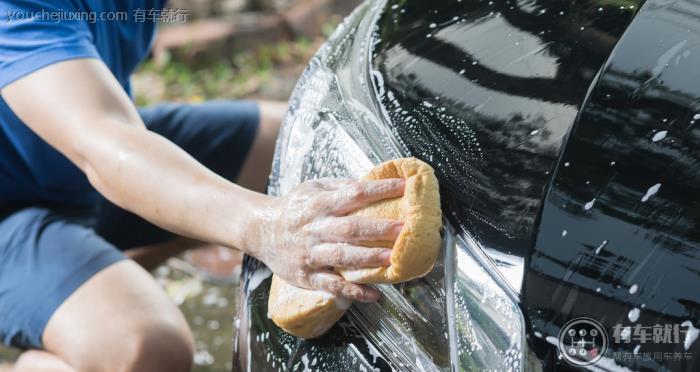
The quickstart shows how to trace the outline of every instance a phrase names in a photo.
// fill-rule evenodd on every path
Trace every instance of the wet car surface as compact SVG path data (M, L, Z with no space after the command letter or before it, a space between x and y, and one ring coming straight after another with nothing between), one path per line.
M301 341L279 330L266 316L270 271L249 257L244 264L234 369L248 370L564 370L572 368L558 357L558 332L567 321L582 316L593 318L609 330L611 343L604 358L589 368L608 370L697 370L700 344L696 342L700 317L700 209L698 164L700 145L700 4L696 1L425 1L366 2L345 22L313 61L299 82L278 145L269 192L282 195L300 181L326 176L357 178L378 162L400 156L417 156L433 166L440 182L446 223L442 253L434 270L426 277L398 285L379 287L385 297L377 304L356 304L330 332L317 340ZM658 324L679 328L678 342L646 343L634 335ZM647 352L662 353L660 357L642 358Z

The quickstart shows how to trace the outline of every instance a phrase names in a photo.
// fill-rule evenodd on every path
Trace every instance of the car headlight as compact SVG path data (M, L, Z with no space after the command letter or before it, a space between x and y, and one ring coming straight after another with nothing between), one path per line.
M525 323L515 295L508 287L498 271L475 240L465 231L454 231L445 220L443 248L434 270L426 277L396 285L378 285L384 297L376 304L354 304L349 311L349 319L387 362L399 370L447 370L451 369L517 371L534 369L537 364L530 362L525 336ZM347 18L313 58L295 87L278 141L268 191L274 195L283 195L301 182L322 177L360 177L375 165L389 159L411 155L401 145L387 123L389 116L375 97L383 93L380 73L371 70L370 62L376 22L385 4L380 2L365 2Z

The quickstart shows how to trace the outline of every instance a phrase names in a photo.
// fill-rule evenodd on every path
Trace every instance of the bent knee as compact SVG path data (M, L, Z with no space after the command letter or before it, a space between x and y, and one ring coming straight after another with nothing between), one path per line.
M127 346L130 353L125 371L152 371L156 372L163 371L190 371L193 361L193 343L191 333L186 325L184 327L167 323L165 324L150 324L144 328L131 344Z
M193 345L191 333L188 327L164 321L157 320L142 325L131 331L127 336L120 340L110 340L104 349L80 352L72 358L68 363L80 372L94 371L98 372L107 371L134 372L169 372L190 371L193 361ZM100 344L94 346L100 349Z
M156 371L188 371L192 363L193 346L191 332L183 315L147 272L131 261L123 261L101 271L80 287L58 308L49 321L41 338L47 351L61 358L78 371Z

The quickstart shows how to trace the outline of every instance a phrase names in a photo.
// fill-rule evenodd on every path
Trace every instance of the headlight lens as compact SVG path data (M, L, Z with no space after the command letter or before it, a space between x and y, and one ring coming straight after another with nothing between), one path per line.
M377 304L354 304L349 311L350 320L386 361L399 370L473 370L522 371L528 363L528 371L537 365L526 361L525 323L517 299L479 245L465 232L454 232L445 221L443 249L434 270L426 277L402 284L377 286L383 293L383 299ZM368 63L376 20L384 6L382 1L362 5L341 25L312 60L296 85L277 145L269 189L273 195L283 195L301 182L322 177L360 177L374 165L388 159L410 155L403 150L387 125L382 124L389 118L374 98L381 85L372 84L373 79L381 79Z

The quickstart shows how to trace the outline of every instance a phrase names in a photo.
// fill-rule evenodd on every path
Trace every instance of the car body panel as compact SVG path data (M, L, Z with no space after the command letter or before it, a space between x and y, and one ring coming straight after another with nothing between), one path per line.
M528 259L523 299L534 329L544 337L553 336L568 319L584 316L598 320L610 331L611 347L609 354L630 355L630 360L616 362L634 370L653 370L694 371L700 369L700 343L692 342L692 332L700 323L700 163L700 4L692 1L648 1L620 40L583 107L563 153L544 204L534 248ZM638 338L646 328L651 336L654 325L680 327L680 338L672 342L655 342ZM622 332L631 332L629 340L620 337ZM646 358L648 352L665 354Z
M381 72L388 93L381 98L390 116L393 128L411 154L422 158L433 165L440 180L444 209L451 219L474 236L507 273L510 267L516 271L506 276L513 288L519 292L524 257L529 253L535 233L535 223L547 185L552 176L564 139L575 120L591 83L636 12L636 7L597 6L595 1L580 2L562 1L484 1L438 2L409 1L394 9L391 1L380 21L380 41L375 50L374 68Z
M699 66L692 1L648 1L608 0L570 1L430 1L387 1L381 11L362 4L363 18L380 11L369 45L369 80L386 121L358 122L354 128L341 123L320 137L341 136L368 156L340 154L335 149L313 150L334 166L303 163L304 171L315 177L334 175L340 162L362 162L347 177L397 152L381 151L386 142L397 142L399 154L417 156L433 166L440 181L443 210L460 243L446 242L437 266L427 277L399 285L381 287L387 298L376 304L355 304L342 320L323 337L309 341L298 340L277 328L266 316L270 271L248 256L244 264L234 369L262 371L311 369L332 370L450 369L450 365L473 370L490 358L510 358L475 348L454 329L479 315L502 324L524 312L528 341L541 360L525 368L563 369L550 340L570 317L587 312L607 326L626 317L633 306L647 305L638 322L691 320L697 326L698 297L690 287L659 293L659 283L697 282L697 126L689 121L697 107L697 74L689 66ZM486 266L499 268L495 279L502 288L481 289L472 279L491 272ZM692 28L694 36L678 39L680 32L650 36L649 30L671 26ZM487 301L495 292L504 291L516 308ZM641 54L630 53L645 39L664 39ZM338 80L365 78L349 71L340 71ZM665 363L639 364L618 363L639 368L662 367ZM644 202L640 200L658 182L662 186ZM674 68L656 67L667 55ZM650 141L664 128L668 140ZM323 113L332 121L344 115ZM637 284L636 297L630 295L631 284ZM353 101L351 91L338 98ZM608 362L609 369L624 368ZM693 364L677 365L685 371ZM673 166L663 173L662 164ZM691 193L686 198L673 192ZM584 208L595 197L592 208Z

